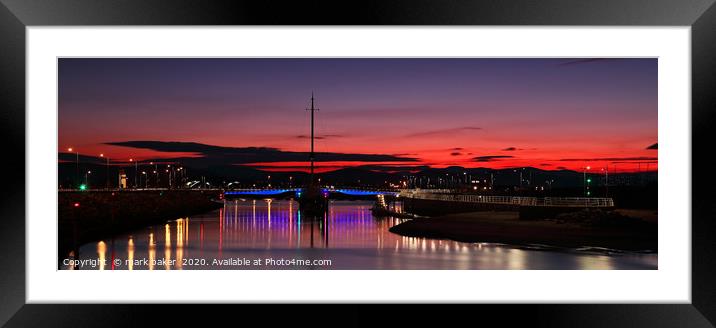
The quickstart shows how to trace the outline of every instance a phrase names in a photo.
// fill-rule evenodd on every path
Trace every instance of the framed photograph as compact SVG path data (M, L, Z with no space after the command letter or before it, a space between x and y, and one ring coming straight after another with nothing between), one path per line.
M641 3L632 0L619 3L488 1L362 3L349 12L329 2L267 6L249 2L194 4L190 1L141 3L78 1L30 2L4 1L0 11L3 50L0 55L7 148L7 176L2 211L2 301L0 321L10 326L168 324L141 303L208 303L196 315L221 317L226 305L240 303L480 303L472 312L513 323L571 327L584 320L595 326L712 326L716 316L716 287L713 281L714 213L706 144L714 106L716 8L711 1ZM367 323L379 312L352 307L330 311L340 325ZM307 310L294 306L278 320L288 323ZM426 313L399 320L422 322ZM440 316L465 316L457 308Z

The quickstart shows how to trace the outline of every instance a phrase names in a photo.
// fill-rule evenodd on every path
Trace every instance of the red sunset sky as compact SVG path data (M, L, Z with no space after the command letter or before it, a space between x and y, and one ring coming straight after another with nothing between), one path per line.
M341 59L288 59L209 58L205 59L59 59L59 153L71 147L83 155L96 156L102 153L119 162L130 159L152 160L182 156L205 156L201 153L177 149L172 152L105 144L133 141L191 142L224 147L269 147L288 152L304 152L309 150L309 113L305 111L313 91L320 111L316 115L316 151L329 153L394 155L396 160L339 160L320 163L324 170L367 164L450 166L503 168L528 166L549 170L564 168L580 171L584 167L616 169L621 172L656 168L657 149L646 149L657 142L657 59L489 59L485 58ZM228 163L283 170L305 167L306 162L278 158L252 163Z

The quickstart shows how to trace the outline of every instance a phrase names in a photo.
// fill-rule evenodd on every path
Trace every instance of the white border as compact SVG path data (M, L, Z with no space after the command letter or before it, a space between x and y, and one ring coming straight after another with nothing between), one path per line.
M27 239L27 302L118 302L359 301L553 302L665 302L690 303L691 146L690 137L690 28L686 27L498 27L190 27L123 27L30 27L27 31ZM659 57L659 269L646 271L399 271L132 271L56 271L56 177L57 111L56 58L65 56L202 57L264 56L349 57L377 56L572 57Z

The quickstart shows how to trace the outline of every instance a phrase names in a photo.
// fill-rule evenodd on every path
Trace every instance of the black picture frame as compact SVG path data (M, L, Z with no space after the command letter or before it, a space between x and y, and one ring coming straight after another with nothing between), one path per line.
M325 321L326 315L340 318L342 323L370 324L378 317L383 324L392 320L399 323L422 322L431 319L444 324L468 315L483 322L496 318L505 325L518 324L579 327L712 327L716 321L716 258L711 253L716 247L716 206L709 168L710 130L716 111L716 7L713 0L603 0L597 1L569 0L431 1L427 0L339 1L324 0L283 2L267 1L118 0L114 1L80 0L29 1L25 0L0 0L0 112L5 164L3 182L0 221L0 323L10 327L57 326L128 326L184 322L185 316L167 317L155 306L127 305L47 305L25 304L25 190L25 78L26 26L88 25L496 25L691 26L692 102L692 177L692 190L674 191L692 193L692 291L690 304L482 305L468 310L445 307L427 310L413 307L396 316L397 309L350 307L323 309L321 321ZM200 313L205 322L226 319L225 307L182 305L172 310L181 313ZM285 307L272 318L272 323L295 320L297 314L311 316L317 305ZM231 310L247 314L256 313L252 306L243 305ZM443 320L432 315L436 310Z

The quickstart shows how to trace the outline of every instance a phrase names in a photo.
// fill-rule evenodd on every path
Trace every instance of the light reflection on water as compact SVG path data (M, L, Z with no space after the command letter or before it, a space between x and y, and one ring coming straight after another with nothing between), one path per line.
M365 201L333 201L324 219L303 219L295 201L266 199L268 200L229 200L221 209L189 218L182 218L111 239L83 245L80 249L78 260L100 259L96 266L82 265L79 269L164 270L199 269L512 269L657 269L657 254L610 255L518 249L504 245L481 243L470 243L399 236L387 230L405 219L373 217L370 210L372 203ZM233 258L254 259L331 259L331 266L277 266L217 265L212 263L214 259L229 259ZM63 265L62 270L79 268L71 265ZM157 255L157 245L162 248Z

